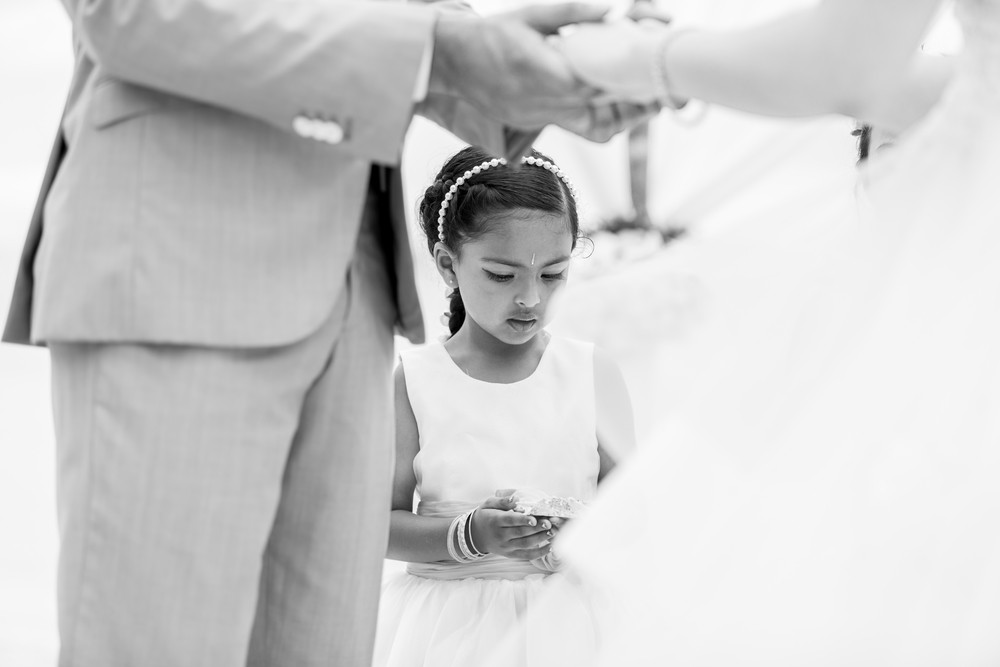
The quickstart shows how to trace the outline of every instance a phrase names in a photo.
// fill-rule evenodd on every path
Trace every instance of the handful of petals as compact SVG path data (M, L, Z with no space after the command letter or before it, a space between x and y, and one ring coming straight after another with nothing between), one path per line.
M514 510L522 513L540 517L576 518L585 508L586 504L576 498L552 496L538 491L520 490L511 495L515 503Z

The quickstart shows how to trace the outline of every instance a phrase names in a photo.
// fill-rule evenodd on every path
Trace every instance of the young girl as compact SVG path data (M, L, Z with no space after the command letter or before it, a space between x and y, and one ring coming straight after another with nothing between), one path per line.
M502 649L523 658L530 649L531 633L545 628L519 628L518 620L560 565L554 551L563 520L558 509L524 508L524 501L545 495L564 508L592 499L598 483L613 467L615 456L634 446L630 399L618 368L591 345L550 335L545 329L553 300L566 281L579 234L575 195L561 170L537 151L514 166L474 148L466 148L450 159L425 193L420 213L430 252L450 292L449 337L445 342L403 352L395 377L397 433L395 476L388 557L408 562L406 573L388 581L383 590L374 662L380 667L474 665ZM583 597L567 601L569 617L586 611Z

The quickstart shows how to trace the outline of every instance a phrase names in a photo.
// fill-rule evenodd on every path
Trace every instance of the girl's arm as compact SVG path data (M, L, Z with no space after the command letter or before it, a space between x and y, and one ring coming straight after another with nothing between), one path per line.
M430 562L451 560L447 547L448 532L452 519L420 516L414 513L413 501L416 484L413 462L419 448L419 434L415 416L408 397L404 370L401 363L394 372L396 428L396 452L387 558L410 562ZM509 498L487 498L479 507L472 518L470 529L477 547L488 552L519 560L530 560L544 553L550 537L547 533L551 527L548 521L537 522L535 518L513 511Z
M396 450L389 537L387 558L411 562L427 562L450 560L446 545L447 533L451 520L447 518L421 517L413 513L416 484L413 462L419 448L418 430L416 420L408 397L403 366L399 363L394 374L396 429L395 446Z
M600 459L599 481L603 479L614 467L617 461L635 451L636 439L632 404L624 378L616 363L602 350L595 348L594 355L594 370L597 436Z

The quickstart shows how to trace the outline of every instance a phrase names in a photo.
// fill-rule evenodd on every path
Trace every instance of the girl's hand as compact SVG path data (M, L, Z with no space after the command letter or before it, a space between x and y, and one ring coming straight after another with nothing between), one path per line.
M548 519L540 519L513 510L514 503L508 493L502 497L492 497L485 500L473 515L470 522L470 530L474 544L481 551L519 560L530 560L541 557L548 553L553 535L552 524Z
M559 530L563 528L570 519L563 517L548 517L548 519L552 525L552 530L554 534L558 534Z

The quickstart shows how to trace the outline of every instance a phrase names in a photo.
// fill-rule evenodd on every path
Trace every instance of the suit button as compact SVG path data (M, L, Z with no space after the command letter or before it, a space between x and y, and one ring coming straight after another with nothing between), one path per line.
M319 134L319 138L331 144L338 144L344 140L344 132L342 127L339 123L332 121L328 121L323 123L321 130Z
M293 121L293 129L299 136L309 138L315 138L317 128L315 122L309 117L302 115L297 115Z

